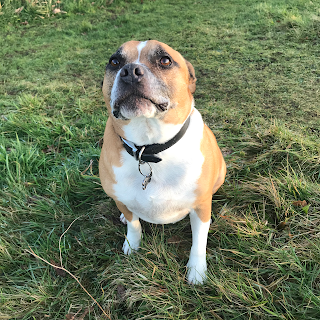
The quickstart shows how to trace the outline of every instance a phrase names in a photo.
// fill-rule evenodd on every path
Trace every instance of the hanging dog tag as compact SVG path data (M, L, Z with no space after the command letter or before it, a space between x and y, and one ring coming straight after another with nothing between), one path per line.
M149 183L150 183L152 175L152 169L149 163L147 162L139 161L138 169L139 169L140 174L144 176L144 179L142 183L142 188L144 191ZM148 164L149 168L150 171L148 175L143 174L141 170L141 165L143 164Z
M150 183L152 175L152 172L150 172L150 174L146 176L145 176L144 180L142 184L142 188L144 191L149 183Z
M140 174L144 176L144 179L142 183L142 189L144 190L146 189L148 184L150 183L152 175L152 168L150 164L149 163L142 160L141 161L141 156L145 148L146 147L142 147L139 153L138 160L138 169L140 173ZM149 174L147 175L143 174L141 170L141 165L143 165L144 164L148 164L149 168Z

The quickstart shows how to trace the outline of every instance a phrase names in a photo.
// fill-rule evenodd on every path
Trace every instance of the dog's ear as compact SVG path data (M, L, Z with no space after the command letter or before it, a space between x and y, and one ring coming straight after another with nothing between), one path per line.
M196 88L196 82L197 80L195 76L195 72L194 68L190 62L185 59L186 64L188 68L189 74L189 88L191 93L193 94L195 92Z

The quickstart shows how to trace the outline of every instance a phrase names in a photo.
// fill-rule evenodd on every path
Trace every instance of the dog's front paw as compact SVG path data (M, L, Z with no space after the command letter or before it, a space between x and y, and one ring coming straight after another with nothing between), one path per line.
M127 221L123 213L122 212L120 216L120 220L123 224L127 224Z
M207 268L206 261L206 257L200 257L190 256L187 266L188 270L187 274L187 278L189 283L194 285L199 284L203 284L203 283L206 279L206 274Z
M124 254L129 255L134 251L137 251L139 248L140 242L140 238L138 241L136 240L126 238L123 244L123 250Z

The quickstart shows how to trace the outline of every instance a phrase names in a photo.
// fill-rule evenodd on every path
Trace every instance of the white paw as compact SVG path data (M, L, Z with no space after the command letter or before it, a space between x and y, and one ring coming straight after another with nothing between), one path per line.
M124 254L129 255L134 251L137 251L139 248L140 243L140 239L138 240L130 239L126 238L123 244L123 250Z
M207 268L206 261L206 257L198 257L190 256L187 266L188 270L187 274L187 278L189 283L194 285L199 284L203 284L206 279L206 274Z
M120 216L120 220L123 224L127 224L127 221L123 213L122 212Z

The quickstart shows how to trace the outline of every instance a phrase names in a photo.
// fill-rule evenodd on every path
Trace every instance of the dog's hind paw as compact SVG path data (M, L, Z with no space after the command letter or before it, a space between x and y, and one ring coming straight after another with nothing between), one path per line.
M120 220L123 224L127 224L127 221L123 213L122 212L120 216Z

